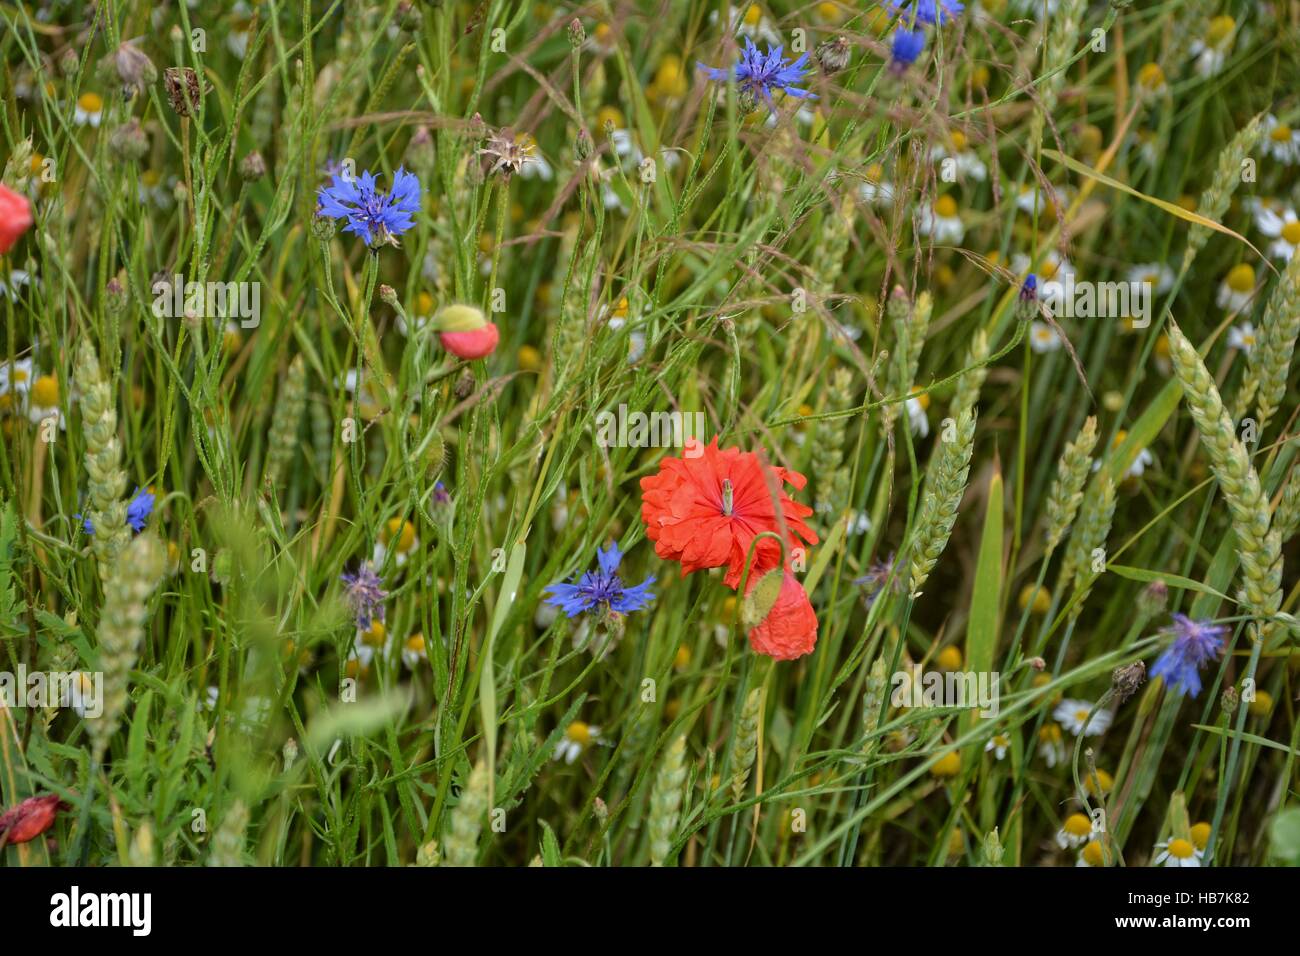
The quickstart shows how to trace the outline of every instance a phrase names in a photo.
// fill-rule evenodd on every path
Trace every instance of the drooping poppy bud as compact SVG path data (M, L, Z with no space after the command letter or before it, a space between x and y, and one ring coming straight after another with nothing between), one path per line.
M817 618L805 589L790 572L777 569L751 580L746 593L745 622L748 627L752 619L760 615L764 605L768 605L766 612L749 631L749 640L755 652L769 656L777 660L792 660L811 653L816 644L818 628ZM776 575L781 575L779 591L775 589Z
M0 815L0 843L14 844L25 843L39 836L51 827L59 809L69 808L56 793L44 796L28 798Z
M33 219L30 204L25 197L0 184L0 254L7 253L23 233L33 225Z
M499 341L499 331L496 325L488 321L480 309L467 305L450 305L442 308L435 315L433 321L443 347L448 351L460 358L469 360L483 358L494 351Z

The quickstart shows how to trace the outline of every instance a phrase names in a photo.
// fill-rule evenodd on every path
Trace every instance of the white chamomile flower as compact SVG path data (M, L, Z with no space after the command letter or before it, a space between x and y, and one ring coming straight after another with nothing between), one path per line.
M1056 724L1047 724L1040 729L1037 753L1042 757L1049 768L1053 768L1064 761L1066 755L1060 727Z
M79 126L90 126L96 129L100 124L102 119L104 103L101 96L92 92L87 92L78 97L74 109L74 123Z
M60 706L74 710L84 720L88 712L97 717L101 707L99 693L90 674L79 670L72 675L72 680L64 685Z
M370 627L365 630L357 628L354 646L349 656L350 661L354 659L358 662L363 673L368 670L377 655L384 655L389 643L389 636L385 623L377 618L371 620ZM349 672L347 676L357 676Z
M1195 69L1200 76L1207 77L1216 75L1223 69L1235 38L1236 24L1232 16L1223 15L1212 18L1204 36L1193 41L1189 48L1189 52L1195 59Z
M1125 474L1125 478L1140 478L1147 468L1155 464L1154 455L1145 447L1140 449ZM1117 448L1127 439L1127 430L1119 430L1114 437L1112 444L1112 449ZM1092 471L1096 472L1100 469L1102 462L1100 458L1093 462Z
M27 413L30 421L38 424L47 419L55 419L61 429L66 430L66 421L60 407L60 389L58 381L53 375L41 375L34 380L27 395Z
M587 724L577 720L567 727L562 738L557 745L553 759L562 760L567 764L573 764L584 751L590 747L601 743L599 727Z
M1202 850L1196 848L1191 841L1181 838L1175 838L1156 844L1156 848L1159 852L1154 859L1154 865L1169 867L1201 867L1203 856Z
M1228 337L1228 347L1249 354L1256 343L1256 332L1251 322L1245 322L1229 328Z
M423 634L417 633L407 638L402 647L401 656L403 665L409 670L415 671L422 662L427 661L427 650Z
M1127 279L1132 284L1149 284L1152 288L1152 293L1158 295L1169 291L1172 287L1175 280L1175 274L1172 268L1165 264L1152 262L1133 266L1129 269Z
M739 37L747 37L770 46L782 44L782 37L774 28L769 18L764 15L760 6L756 2L740 7L730 7L727 12L729 30ZM713 11L710 16L710 23L717 23L717 11Z
M1010 746L1010 738L1005 734L995 734L985 745L985 752L993 752L996 759L1000 761L1004 759Z
M913 435L922 438L927 437L930 431L927 414L930 401L928 393L919 392L914 389L912 395L905 401L910 430Z
M1047 323L1037 320L1031 322L1029 333L1029 344L1032 351L1039 354L1044 354L1057 351L1063 344L1060 336L1054 328Z
M420 545L413 522L395 516L387 521L374 548L372 563L377 567L384 566L391 551L395 567L402 569Z
M1253 267L1245 263L1241 263L1231 269L1224 278L1217 291L1216 302L1219 307L1230 313L1241 313L1248 308L1255 294L1256 276Z
M877 208L886 208L894 204L896 194L894 184L884 178L883 167L878 164L874 164L867 167L863 174L863 179L858 191L861 198L865 203Z
M1041 287L1050 282L1060 282L1068 276L1074 276L1076 271L1073 265L1055 250L1050 250L1042 259L1034 270ZM1024 253L1014 253L1011 259L1011 270L1019 276L1031 272L1032 259Z
M7 395L12 392L26 396L33 382L33 360L30 356L13 362L0 365L0 395Z
M1274 115L1268 114L1263 121L1263 135L1261 142L1265 155L1285 165L1294 165L1300 161L1300 131L1295 131L1287 124L1281 122Z
M845 517L846 527L846 536L852 537L870 532L872 525L870 518L866 511L850 510Z
M987 178L987 167L975 151L969 148L969 141L965 134L959 130L952 130L949 137L951 145L940 144L931 148L930 157L933 162L942 165L944 160L952 160L952 167L958 178L982 182Z
M177 181L175 177L166 180L158 170L146 170L140 174L137 196L142 205L151 203L164 210L171 208L174 203L174 186Z
M1053 716L1064 728L1075 736L1092 736L1102 734L1109 728L1112 718L1111 711L1101 709L1089 716L1093 706L1092 702L1076 699L1065 699L1054 709Z
M1097 832L1092 820L1087 816L1081 813L1074 813L1066 818L1056 835L1056 843L1062 849L1076 849L1093 839Z
M1277 203L1258 202L1254 208L1254 217L1255 223L1260 232L1274 240L1268 248L1271 256L1289 261L1300 243L1300 220L1294 208Z
M933 204L920 207L917 220L917 231L920 235L927 236L940 243L960 243L964 236L964 225L958 214L958 208L955 200L949 194L938 198Z

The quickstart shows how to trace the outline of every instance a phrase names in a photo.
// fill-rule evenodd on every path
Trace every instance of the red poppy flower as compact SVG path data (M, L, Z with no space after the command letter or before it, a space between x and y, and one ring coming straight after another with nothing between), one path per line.
M0 815L0 844L17 844L30 841L50 828L59 809L67 809L67 805L55 794L29 798Z
M6 254L18 239L33 223L30 204L25 197L0 184L0 254Z
M700 569L727 566L724 583L733 588L738 587L751 543L763 531L785 535L788 560L801 539L811 546L819 540L802 519L813 513L811 508L793 501L785 491L786 482L799 490L807 483L803 475L780 467L765 465L754 452L741 452L738 448L718 449L716 436L709 446L688 448L683 458L667 457L661 461L659 474L640 479L643 495L642 518L659 557L680 562L684 575ZM777 566L782 552L778 541L765 537L757 542L750 580Z
M749 632L750 643L755 652L769 656L777 660L792 660L813 652L817 640L818 620L805 589L789 571L784 571L780 589L772 606L765 617ZM757 587L762 578L752 577L747 585L747 595Z

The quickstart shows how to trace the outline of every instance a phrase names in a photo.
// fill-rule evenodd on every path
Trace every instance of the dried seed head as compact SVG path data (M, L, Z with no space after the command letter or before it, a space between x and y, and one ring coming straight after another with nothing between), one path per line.
M491 164L486 172L489 175L498 173L506 177L520 173L526 163L530 160L533 150L532 143L517 141L509 128L503 128L489 136L485 147L478 150L479 155L486 156Z
M130 160L139 160L148 152L149 146L148 137L136 117L132 117L125 123L115 128L110 135L109 140L110 149L118 158Z
M842 70L846 67L850 58L850 45L843 36L822 42L816 49L816 59L823 73L829 76Z
M1146 674L1145 662L1138 660L1128 665L1115 668L1112 673L1112 688L1117 698L1117 703L1121 704L1134 694L1144 681Z
M124 97L128 99L137 94L141 94L158 79L157 69L147 55L142 52L133 42L124 42L99 64L98 71L101 80L106 83L117 81L121 83Z
M198 112L203 93L198 74L190 67L169 67L163 74L169 102L173 110L180 116L193 116Z
M265 162L260 152L254 150L247 154L241 162L240 167L241 177L247 182L255 181L265 176L267 171Z

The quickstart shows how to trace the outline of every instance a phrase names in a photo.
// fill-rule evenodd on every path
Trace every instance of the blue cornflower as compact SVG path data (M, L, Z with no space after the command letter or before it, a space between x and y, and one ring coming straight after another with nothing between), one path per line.
M817 98L814 94L793 86L803 80L808 73L807 65L810 55L806 52L795 61L787 61L783 56L783 46L772 48L765 54L760 51L750 38L746 38L740 61L734 68L734 79L742 91L748 90L756 99L761 96L770 108L774 109L772 92L778 90L789 96L797 98ZM697 66L706 72L709 78L715 81L725 82L733 78L733 70L711 67L697 60Z
M126 523L137 533L143 531L147 521L152 512L156 498L152 491L137 486L127 506ZM91 536L95 533L90 517L79 513L74 517L81 520L85 532Z
M546 603L562 609L570 619L599 606L603 614L609 612L626 613L644 608L655 598L649 588L656 578L650 577L636 587L625 587L617 571L623 555L614 542L604 550L597 549L598 570L585 572L576 584L558 583L550 585L547 589Z
M373 620L383 621L385 616L383 602L388 592L383 589L382 580L371 567L368 562L363 562L355 573L343 573L339 579L345 583L345 596L354 614L358 629L365 631L370 630Z
M1203 621L1196 621L1182 614L1174 613L1172 617L1174 623L1162 632L1173 636L1173 642L1159 657L1150 672L1152 677L1161 676L1167 684L1180 693L1189 692L1194 699L1201 689L1200 668L1203 664L1218 657L1222 651L1227 627Z
M958 0L914 0L915 11L909 8L913 0L905 0L901 4L892 0L883 0L882 5L908 22L914 22L930 25L943 25L963 12L964 4Z
M925 33L920 30L911 30L901 27L895 32L891 48L891 66L895 72L901 73L917 59L925 47Z
M349 221L344 230L361 236L369 246L376 247L386 244L397 245L395 237L413 228L413 215L419 212L421 207L420 184L417 176L400 168L395 172L392 192L384 193L377 190L374 176L368 170L359 177L348 178L341 171L333 175L331 185L318 190L318 215Z

